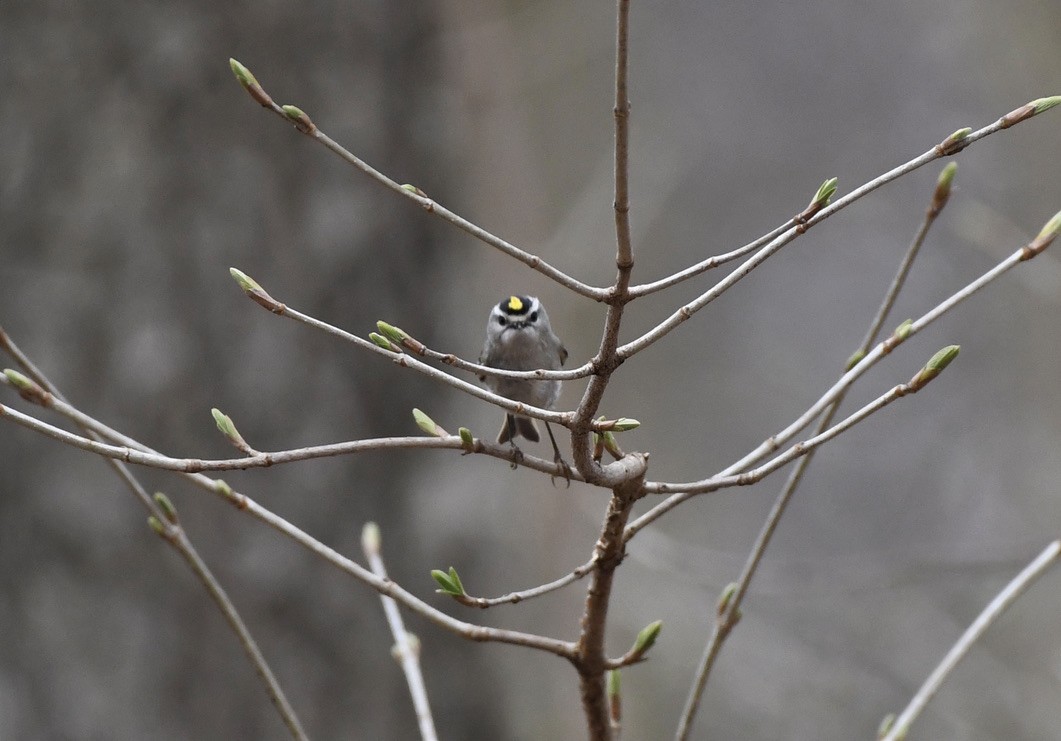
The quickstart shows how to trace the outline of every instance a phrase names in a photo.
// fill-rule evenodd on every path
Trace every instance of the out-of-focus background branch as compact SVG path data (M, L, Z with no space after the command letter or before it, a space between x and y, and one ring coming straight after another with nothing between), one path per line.
M0 17L0 323L77 405L171 455L230 456L208 410L220 406L255 448L266 450L372 435L415 433L409 409L418 405L444 426L492 436L499 413L249 305L226 272L234 264L306 311L365 335L383 317L436 347L475 358L490 304L513 290L541 296L575 361L589 356L602 329L603 307L575 297L389 194L256 107L230 76L228 57L243 60L280 102L300 105L324 129L373 165L590 283L612 279L611 144L613 9L609 3L317 3L310 5L91 2L84 4L4 3ZM962 359L931 392L886 412L821 452L780 529L714 674L696 730L704 737L868 737L883 713L900 708L983 603L1055 533L1059 518L1059 258L1049 250L882 363L852 394L849 409L908 377L938 345L961 343ZM838 175L842 193L966 125L978 127L1033 98L1061 92L1058 6L1046 0L1004 5L977 0L929 4L635 4L632 16L632 214L638 283L746 242L801 209L822 179ZM0 736L15 738L284 738L284 730L225 625L191 575L145 526L143 513L99 460L4 426L0 451ZM619 371L602 411L644 422L622 445L652 450L652 479L696 479L722 467L790 420L831 382L856 344L925 208L938 168L926 168L816 228L703 313ZM551 488L544 477L489 461L438 453L393 452L225 476L228 481L354 558L364 521L381 523L393 578L431 599L430 568L456 564L470 592L491 596L552 579L589 557L605 502L603 493ZM168 491L197 546L238 604L313 737L412 738L416 725L376 596L171 475L143 471L145 484ZM671 733L720 588L734 578L781 480L700 498L637 537L618 579L609 649L620 654L641 626L661 617L667 627L649 662L624 672L624 728L631 739ZM955 193L924 249L895 316L917 315L1027 240L1061 205L1061 119L1052 112L960 154ZM422 667L443 738L573 738L583 733L575 679L565 664L519 649L469 644L409 618L423 645ZM925 737L1040 739L1056 729L1059 668L1050 651L1061 595L1050 575L987 635L917 726ZM578 586L524 605L458 616L572 639L582 594ZM640 301L627 312L627 341L704 288L710 276ZM573 404L582 385L570 383L561 403Z

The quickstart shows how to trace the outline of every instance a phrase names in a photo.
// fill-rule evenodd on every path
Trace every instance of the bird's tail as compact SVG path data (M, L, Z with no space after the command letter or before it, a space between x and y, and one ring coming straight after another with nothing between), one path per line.
M522 436L532 442L540 442L540 436L535 421L531 418L507 414L498 436L497 440L500 445L511 441L516 437Z

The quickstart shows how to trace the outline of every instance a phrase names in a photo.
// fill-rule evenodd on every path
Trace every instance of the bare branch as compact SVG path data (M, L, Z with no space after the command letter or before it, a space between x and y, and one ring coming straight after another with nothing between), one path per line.
M411 368L433 379L513 413L559 424L566 427L570 426L573 413L553 411L516 402L493 393L482 387L457 378L431 366L403 352L390 351L370 341L298 311L274 299L255 283L251 290L246 284L247 276L237 269L230 269L234 277L248 296L277 315L293 319L390 360L400 367ZM537 371L530 371L528 377L537 377ZM548 371L542 371L542 377L550 377Z
M459 435L440 437L400 437L357 440L274 452L262 452L234 459L214 459L176 458L157 453L80 412L57 401L49 406L71 417L79 417L103 437L122 443L118 446L100 442L68 432L10 407L0 405L0 417L8 417L16 423L71 446L111 459L148 467L187 473L262 468L289 463L380 450L407 449L445 449L482 454L555 476L564 476L564 468L555 462L514 451L511 446L491 443L475 438L469 452ZM582 481L581 477L572 471L571 480Z
M595 556L586 563L557 580L532 588L493 598L482 598L466 595L464 604L484 609L503 604L516 604L520 602L550 593L579 580L591 572L596 563Z
M929 365L925 367L909 383L898 385L827 430L793 446L767 463L743 473L718 474L714 477L700 481L680 484L645 484L646 493L677 492L629 524L623 538L628 542L639 531L664 514L694 496L736 486L747 486L755 484L771 473L796 459L806 455L811 451L847 430L896 400L917 392L935 375L922 379ZM952 350L957 355L957 345L940 351Z
M740 619L742 603L780 520L817 451L811 451L799 460L789 475L759 533L738 579L726 593L717 615L693 680L675 735L676 741L685 741L690 733L709 677L723 644ZM932 201L913 240L909 246L861 344L851 358L855 362L862 358L872 345L892 308L929 230L948 200L957 163L952 162L945 166L938 179ZM826 409L814 433L821 434L829 428L846 395L844 391Z
M312 537L244 495L229 489L225 494L237 508L248 513L301 545L311 552L383 595L391 597L412 611L458 635L475 642L496 642L536 649L564 658L574 660L575 644L557 639L532 634L477 625L456 619L427 604L388 578L381 578Z
M265 685L272 701L293 738L304 741L308 738L286 696L252 635L225 591L193 547L182 526L175 523L167 523L164 530L158 533L175 548L203 584L228 623L237 636L239 642L255 670Z
M381 595L381 600L388 625L395 640L394 649L395 657L400 663L410 691L422 739L426 741L437 741L437 735L419 662L420 648L418 639L406 631L397 604L392 598ZM367 523L363 529L362 538L362 547L373 573L384 580L388 578L382 559L379 527L374 523Z
M791 229L770 242L709 290L690 303L683 306L668 318L651 330L640 337L617 348L616 354L619 359L624 361L661 339L717 298L799 235L797 230Z
M156 500L152 498L124 463L108 458L107 462L132 493L150 513L149 522L159 523L159 533L184 559L206 590L235 634L256 673L263 683L270 699L294 739L307 739L294 710L265 658L234 604L197 552L182 525L178 523L171 504L164 513ZM62 394L17 346L0 327L0 349L7 351L40 388L33 401L49 406L62 405L72 409ZM100 434L84 421L76 422L89 438L98 441ZM8 374L0 374L0 382L10 383Z
M618 348L618 357L624 360L643 350L669 333L728 289L778 250L815 225L882 186L907 174L939 158L953 154L988 135L1007 127L1004 118L975 132L968 133L955 142L950 141L954 135L921 155L875 178L821 210L803 224L793 227L776 238L739 268L695 300L683 306L654 328L636 339Z
M423 602L388 579L381 579L244 495L234 490L223 481L183 470L183 475L198 486L223 497L237 509L248 513L380 593L392 597L417 613L457 634L474 641L491 641L531 647L571 659L575 644L536 635L483 627L457 620ZM25 426L81 448L102 454L107 450L126 450L133 456L166 458L149 448L98 423L99 427L106 430L126 443L125 447L117 448L74 435L0 404L0 417L9 417ZM58 411L68 413L75 410L68 404L56 402L52 406ZM422 438L437 442L439 438Z
M605 299L609 305L599 349L592 362L594 373L575 412L571 425L573 458L578 471L588 482L603 483L601 468L593 456L591 434L593 428L591 420L596 415L612 374L622 361L616 354L619 332L625 306L629 299L629 287L634 261L629 222L629 179L628 164L630 104L627 91L628 68L629 0L617 0L615 83L615 100L613 112L615 121L615 151L614 155L616 251L617 274L613 285L608 291ZM637 477L643 476L643 470L632 474Z
M928 678L880 741L898 741L904 738L911 725L957 665L968 653L974 644L1003 612L1019 598L1061 555L1061 541L1053 541L1016 576L1004 588L986 607L967 629Z
M279 106L262 90L264 98L251 94L262 105L295 126L300 132L315 140L378 183L416 204L426 211L455 226L488 245L506 254L574 292L597 301L603 301L608 290L588 285L566 274L535 255L521 249L447 209L430 198L415 186L400 184L375 169L326 135L300 110L291 106Z
M637 298L651 294L678 284L714 268L740 258L758 249L794 226L796 221L791 219L784 224L774 229L750 243L729 252L714 256L662 279L649 283L632 286L629 292L631 298Z
M615 97L613 113L615 121L614 188L614 203L617 249L616 261L619 268L629 270L633 264L633 257L629 218L629 124L630 102L628 97L629 27L629 0L618 0L616 36Z
M1015 266L1036 256L1048 245L1056 232L1049 232L1049 226L1059 219L1056 215L1036 238L978 278L939 304L907 327L902 337L892 336L875 346L864 358L848 371L798 419L780 432L766 440L754 450L710 479L690 484L678 484L683 488L734 474L775 452L814 420L858 378L901 343L922 330ZM652 508L631 523L627 538L688 498L688 494L678 493ZM647 493L658 493L672 489L674 485L657 482L645 482Z
M899 267L870 325L864 338L855 355L864 355L875 342L893 306L926 237L929 231L949 199L951 185L958 163L950 162L941 172L929 206L918 230L902 259Z

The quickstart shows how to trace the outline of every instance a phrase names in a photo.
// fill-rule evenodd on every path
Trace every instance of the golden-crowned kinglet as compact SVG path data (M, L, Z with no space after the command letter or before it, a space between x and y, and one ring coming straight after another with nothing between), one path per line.
M559 369L567 359L568 354L561 341L552 330L547 313L537 297L509 296L493 307L489 317L485 341L479 362L483 365L500 369L514 370ZM559 397L562 382L555 380L514 379L492 376L479 377L493 392L510 399L550 410ZM506 413L505 421L498 436L498 443L514 442L514 438L521 435L534 443L541 439L534 419ZM552 441L557 461L563 460L547 422L546 428Z

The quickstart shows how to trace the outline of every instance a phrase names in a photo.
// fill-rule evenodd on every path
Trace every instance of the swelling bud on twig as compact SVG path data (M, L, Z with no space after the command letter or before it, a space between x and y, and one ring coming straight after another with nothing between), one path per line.
M21 397L28 401L46 407L49 394L34 381L21 373L12 369L4 369L3 374L11 384L18 392Z
M385 337L372 331L369 335L369 339L375 344L385 350L395 353L401 353L402 349L393 343Z
M799 214L794 219L797 224L804 224L808 221L828 204L837 190L838 178L834 177L824 181L806 208Z
M454 567L450 566L448 573L437 569L431 571L431 575L441 588L437 592L457 598L466 597L467 595L457 572Z
M896 714L892 713L885 716L881 721L878 727L877 734L877 739L882 739L886 737L894 725L896 718Z
M619 446L612 431L606 431L602 433L602 437L605 450L606 450L618 460L624 458L625 454Z
M408 349L418 354L424 354L425 346L406 332L398 327L394 326L382 321L377 321L377 327L380 333L392 342Z
M959 355L960 345L950 345L939 350L914 377L909 384L914 391L918 390L936 377Z
M409 335L399 328L380 320L377 323L377 327L380 333L396 344L402 344Z
M599 463L605 451L609 452L617 461L625 456L618 444L612 431L607 431L593 432L593 459ZM597 419L597 423L604 423L607 419L603 416ZM615 422L623 422L624 420L620 419ZM625 420L627 422L632 422L635 420Z
M967 126L954 132L935 147L940 155L950 155L959 152L966 147L970 143L966 139L973 130Z
M239 507L244 508L246 504L239 505L240 499L231 487L222 479L217 479L214 483L214 487L217 492L231 501L236 502Z
M618 724L621 720L621 673L619 669L611 669L607 674L607 693L609 700L609 705L610 717L613 724Z
M230 274L247 296L260 305L274 313L281 314L285 310L285 306L270 296L257 282L241 271L231 266Z
M449 436L449 433L438 425L427 415L415 407L412 412L417 425L425 432L430 435L441 438Z
M907 319L897 326L893 333L883 342L883 348L885 353L889 353L909 336L912 328L913 320Z
M1033 106L1035 115L1042 113L1058 105L1061 105L1061 96L1052 96L1048 97L1040 98L1030 102L1029 105Z
M367 522L363 527L361 539L362 548L366 555L379 555L381 547L381 534L380 529L375 522Z
M603 420L597 423L597 430L601 432L611 431L620 432L633 430L640 426L639 420L628 418L619 418L614 420Z
M174 524L178 524L178 518L176 510L170 499L163 492L156 492L153 497L155 502L169 523Z
M218 428L232 443L236 448L246 453L253 454L253 450L238 431L230 417L226 415L216 408L212 408L211 413Z
M736 582L731 582L725 586L716 603L716 612L718 616L722 616L726 612L733 597L737 593L738 585Z
M391 652L392 658L401 663L405 657L407 652L415 658L419 658L421 647L421 643L418 637L414 633L405 632L403 642L392 645Z
M929 209L929 214L932 218L938 216L948 201L950 196L953 179L957 169L957 162L949 162L942 170L937 179L937 183L932 202Z
M461 440L462 447L465 453L470 453L474 452L474 439L472 434L468 428L464 427L461 427L457 430Z
M848 359L845 364L844 369L845 373L855 367L866 355L866 351L859 349L854 352Z
M1002 117L1001 122L1002 128L1007 128L1021 122L1061 104L1061 96L1052 96L1034 100L1014 110Z
M1021 259L1022 261L1030 259L1034 257L1044 250L1053 242L1061 228L1061 212L1058 212L1046 223L1036 238L1023 249Z
M263 106L272 108L275 105L270 96L265 92L249 69L233 58L230 58L229 63L232 71L240 83L253 99Z
M226 436L230 438L237 438L242 439L235 427L230 417L216 408L212 408L211 413L219 430Z
M639 633L629 655L631 663L642 659L644 655L655 643L662 629L662 620L657 620L644 627Z
M823 206L828 204L835 193L837 189L838 182L838 178L835 177L825 180L816 193L815 197L811 200L811 205L818 205Z
M302 110L295 106L291 105L283 105L281 107L284 114L295 126L301 132L305 134L311 134L316 131L316 127L309 117Z
M418 196L425 198L427 198L426 193L416 186L411 184L402 184L400 187L405 190Z

